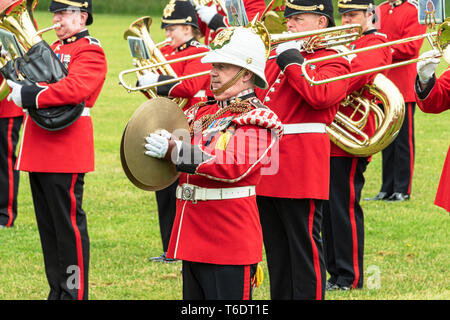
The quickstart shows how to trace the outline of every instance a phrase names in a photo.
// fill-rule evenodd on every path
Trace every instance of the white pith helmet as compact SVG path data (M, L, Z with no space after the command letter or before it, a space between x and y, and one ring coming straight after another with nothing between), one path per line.
M268 84L265 78L266 50L265 46L262 40L252 29L243 27L234 27L223 30L219 33L211 44L210 46L212 50L208 52L206 56L201 59L202 63L225 63L239 66L248 70L255 74L255 85L263 89L267 88Z

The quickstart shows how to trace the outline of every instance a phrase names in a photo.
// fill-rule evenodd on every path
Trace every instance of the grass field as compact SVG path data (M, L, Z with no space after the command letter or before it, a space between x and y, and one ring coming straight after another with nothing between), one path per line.
M96 15L94 25L90 28L91 34L101 40L107 56L109 72L104 88L91 114L94 122L96 153L96 171L86 175L83 207L87 213L91 246L90 285L90 298L102 300L135 299L181 299L181 263L168 264L148 263L147 258L161 254L161 245L154 193L145 192L133 186L127 179L122 170L119 157L119 148L122 132L133 111L146 99L140 94L128 94L118 83L118 72L132 65L126 41L122 37L124 30L136 17L126 16ZM450 114L432 115L424 114L417 108L415 117L416 135L416 158L411 202L401 203L374 203L364 202L366 239L365 250L365 290L328 293L326 299L395 299L450 299L450 281L447 274L450 265L449 234L450 226L449 213L433 205L435 193L450 140ZM14 228L0 231L0 299L32 299L41 300L47 297L48 290L39 238L35 220L27 174L22 172L19 199L19 215ZM381 180L380 155L376 154L366 172L366 185L363 191L363 197L375 195L379 190ZM264 284L254 292L254 299L269 299L269 283L265 260L262 264L265 275ZM41 27L51 25L49 13L38 13L36 18ZM159 20L151 27L156 41L163 40ZM50 43L54 38L54 33L50 32L44 36ZM442 63L439 73L446 67Z

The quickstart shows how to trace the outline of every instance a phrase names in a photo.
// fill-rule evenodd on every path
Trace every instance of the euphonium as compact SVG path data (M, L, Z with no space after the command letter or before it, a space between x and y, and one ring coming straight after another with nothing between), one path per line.
M59 27L59 24L38 31L33 15L33 10L37 7L38 0L19 0L17 1L9 1L7 6L2 6L2 11L0 14L0 29L9 34L4 38L9 48L2 48L8 51L8 54L0 58L0 71L4 78L13 81L22 85L30 85L38 82L55 83L67 76L68 71L55 54L48 44L42 39L41 34L52 29ZM83 111L85 103L83 102L77 105L61 105L53 107L39 109L35 108L25 109L31 119L39 126L47 130L60 130L65 128L77 120ZM16 44L10 43L13 39Z
M138 67L144 67L167 62L167 61L151 37L150 32L150 28L152 21L151 17L147 16L138 19L131 24L126 30L124 34L124 38L126 41L130 35L142 39L150 55L150 59L135 58L134 64ZM169 64L164 64L155 68L148 67L148 69L137 71L138 76L143 74L147 70L166 75L174 76L176 79L177 75ZM186 105L188 99L182 98L173 98L172 100L182 108ZM158 97L154 89L146 89L145 92L151 98Z
M341 108L351 108L351 115L347 116L341 112L338 112L330 126L326 128L331 141L347 152L356 156L366 157L374 154L382 150L390 144L396 137L402 125L404 118L405 107L403 97L397 87L386 77L382 74L377 74L372 84L366 84L361 92L355 92L346 97L341 103ZM373 115L375 124L375 132L369 137L363 130L366 125L371 113ZM365 97L367 92L372 98ZM377 104L382 104L382 108Z
M14 0L5 1L1 4L0 11L0 28L14 34L23 50L26 51L34 44L41 40L32 19L29 12L33 11L37 4L37 0L27 3L26 1ZM10 90L6 82L6 79L3 79L0 85L0 100L3 100L9 94ZM6 57L0 57L0 68L4 66L9 61L19 56L12 51L9 51L9 55ZM2 48L3 52L8 48ZM29 10L26 9L28 5ZM1 42L0 47L2 47Z

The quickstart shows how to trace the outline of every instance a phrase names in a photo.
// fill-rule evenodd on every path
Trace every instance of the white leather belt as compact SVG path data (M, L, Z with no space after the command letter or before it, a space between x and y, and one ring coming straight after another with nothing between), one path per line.
M83 110L82 114L80 115L83 116L90 116L90 108L85 107Z
M292 134L311 133L325 133L326 131L326 124L322 123L296 123L294 124L284 124L283 126L284 130L284 134Z
M255 195L255 186L248 186L229 188L204 188L200 187L190 184L183 184L177 187L176 194L177 199L187 200L191 200L195 204L198 200L202 201L213 200L220 200L240 198L249 197Z

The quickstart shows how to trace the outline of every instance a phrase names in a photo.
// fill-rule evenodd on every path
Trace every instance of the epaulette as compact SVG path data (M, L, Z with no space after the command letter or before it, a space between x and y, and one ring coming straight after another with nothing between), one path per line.
M249 103L256 108L267 109L269 108L263 104L257 97L253 97L248 100Z
M412 0L407 0L407 2L413 5L414 5L417 9L419 5L418 1Z
M89 40L90 44L99 45L97 46L102 47L101 44L101 42L97 39L90 36L88 36L87 39Z
M327 49L330 50L335 51L338 53L342 53L349 52L350 50L350 49L343 45L336 45L338 46L333 46ZM352 61L352 59L356 57L356 54L351 54L347 55L341 56L350 62Z
M206 48L206 49L209 47L197 41L194 40L190 42L190 45L198 48Z
M387 35L383 33L379 32L374 32L373 34L384 37L385 38L387 38Z

